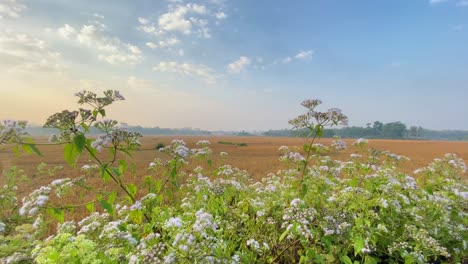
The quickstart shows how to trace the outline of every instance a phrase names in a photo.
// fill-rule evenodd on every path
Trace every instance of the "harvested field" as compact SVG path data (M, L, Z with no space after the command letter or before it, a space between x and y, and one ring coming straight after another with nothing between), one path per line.
M137 174L135 178L128 173L124 177L124 182L132 182L138 185L142 185L144 176L149 174L148 164L158 157L163 159L168 157L155 150L158 144L168 145L174 139L183 139L191 149L195 147L197 140L208 139L211 143L210 147L213 151L213 168L223 164L228 164L248 171L254 180L259 180L268 174L286 168L286 164L278 160L280 156L279 147L285 145L291 147L297 146L299 150L306 140L299 138L260 137L239 137L217 136L210 137L180 136L146 136L141 140L142 144L141 149L135 152L133 156ZM16 157L9 148L4 148L0 154L0 171L12 166L17 166L25 172L30 180L20 183L18 193L20 197L28 194L41 186L46 185L55 179L77 177L83 174L80 170L70 168L66 163L63 157L63 146L38 145L43 156L21 154ZM398 140L369 140L368 147L380 150L387 150L399 155L403 155L410 158L410 162L405 160L402 166L406 172L410 173L416 169L425 166L435 158L441 157L447 153L453 153L468 161L468 142L422 141ZM94 198L83 191L78 193L69 194L61 199L52 198L53 204L80 204ZM359 148L352 145L355 139L345 139L348 148L339 152L333 152L329 154L333 159L348 160L351 153L359 153ZM42 162L55 166L60 165L65 167L52 177L46 174L36 174L36 166ZM75 221L88 215L88 211L83 208L76 208L72 214L67 214L66 220L74 217ZM98 176L87 178L87 183L94 186L103 186L103 180ZM90 164L89 158L84 154L77 165L79 168L85 164ZM321 139L317 142L326 145L330 145L333 139ZM192 162L187 170L188 174L197 166L197 162ZM115 189L114 183L110 182L104 189L109 190ZM35 138L37 143L47 143L46 138ZM226 152L230 155L226 158L221 158L219 152ZM55 227L51 226L48 231L52 233ZM3 184L4 178L2 176L0 183ZM207 167L206 162L200 165ZM104 158L106 154L104 150L102 154Z
M280 154L278 148L283 145L301 147L306 141L301 138L257 137L239 137L217 136L210 137L186 136L145 136L142 140L143 147L134 154L133 160L136 165L137 172L143 175L148 167L149 163L156 157L164 158L164 155L156 151L156 146L160 143L167 145L174 139L184 139L189 147L194 147L197 140L206 139L210 140L213 153L213 163L215 167L223 162L248 171L255 180L259 180L268 173L284 168L284 164L278 161ZM377 140L369 140L368 147L380 150L386 150L399 155L404 155L412 160L403 162L403 168L409 173L418 168L425 166L434 159L442 156L447 153L454 153L466 161L468 157L468 142L429 141L401 140ZM0 154L1 163L0 169L15 165L26 171L33 179L26 190L45 184L53 179L41 177L34 178L33 174L37 165L42 162L52 165L65 165L65 170L57 175L57 178L66 176L70 177L69 173L77 174L77 171L69 170L64 160L62 146L38 146L44 156L22 154L16 157L11 151L3 150ZM349 159L349 154L360 151L352 145L354 139L345 139L349 148L338 153L334 152L329 155L333 158L343 160ZM229 153L227 160L222 160L218 154L223 151ZM327 145L331 144L332 139L321 139L317 142ZM88 164L87 157L82 157L78 166ZM36 138L38 143L45 142L45 138ZM243 142L247 146L240 146Z

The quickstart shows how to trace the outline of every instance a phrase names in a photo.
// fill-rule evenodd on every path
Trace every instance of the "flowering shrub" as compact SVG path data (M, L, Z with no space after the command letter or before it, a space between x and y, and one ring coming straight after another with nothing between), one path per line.
M34 191L20 202L15 199L15 174L10 174L8 184L1 190L0 259L7 263L31 262L42 263L344 263L424 263L433 262L462 263L468 254L467 209L468 187L462 178L467 166L454 154L449 154L416 171L417 178L402 172L398 167L407 158L388 152L362 149L360 154L353 154L348 161L335 160L328 155L331 149L338 151L346 146L338 139L329 147L312 141L301 150L285 146L280 147L281 160L291 165L288 169L269 174L259 182L252 181L248 172L226 165L214 168L210 159L212 153L209 140L199 141L192 150L180 139L158 150L168 155L166 159L156 159L148 165L148 175L140 191L135 184L122 182L120 176L132 165L116 160L117 151L130 154L138 145L139 135L118 127L115 121L97 121L98 115L105 116L104 107L122 96L114 92L108 92L103 100L89 92L79 93L80 101L90 103L95 109L56 115L48 124L63 129L58 139L63 143L67 161L73 166L79 155L87 151L96 163L80 167L83 173L97 173L109 184L114 184L116 191L108 192L98 191L96 199L84 204L90 211L89 215L79 221L64 221L65 211L51 204L49 196L54 194L60 196L67 190L84 186L83 178L57 180ZM319 102L315 100L302 103L308 108L308 113L292 122L299 127L310 127L312 139L320 137L320 131L325 125L346 123L346 117L336 108L324 113L314 112ZM46 213L54 215L59 223L56 231L50 237L44 238L44 224L41 215ZM98 128L104 133L95 140L85 137L90 124ZM109 149L111 161L101 161L96 153ZM200 166L192 170L185 170L194 160L207 162L205 167ZM103 208L94 212L94 203ZM367 143L360 139L359 146ZM220 156L227 159L227 152Z

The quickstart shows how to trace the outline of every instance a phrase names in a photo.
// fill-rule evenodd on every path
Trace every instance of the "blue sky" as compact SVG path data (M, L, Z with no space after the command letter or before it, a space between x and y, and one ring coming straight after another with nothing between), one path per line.
M76 106L72 94L83 89L93 90L118 89L128 99L109 108L110 117L131 124L166 127L193 127L214 130L260 130L288 127L287 121L301 113L300 101L316 97L324 101L323 109L339 107L349 116L351 125L362 125L375 120L386 122L398 121L435 129L468 129L468 0L311 1L260 0L256 1L202 0L95 1L25 0L0 0L0 119L25 119L41 125L51 113Z

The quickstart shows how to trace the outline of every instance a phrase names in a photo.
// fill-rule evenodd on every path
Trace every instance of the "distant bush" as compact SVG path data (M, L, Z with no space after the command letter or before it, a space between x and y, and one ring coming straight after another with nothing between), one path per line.
M165 144L161 142L157 144L155 148L157 150L158 150L165 147Z
M218 144L231 145L239 146L241 147L248 146L248 144L246 143L237 143L225 141L218 141Z

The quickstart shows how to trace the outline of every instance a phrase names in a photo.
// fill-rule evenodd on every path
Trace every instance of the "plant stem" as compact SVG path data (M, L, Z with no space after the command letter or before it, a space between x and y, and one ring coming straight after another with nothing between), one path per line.
M121 180L115 177L112 173L107 167L105 170L108 174L109 174L113 181L117 183L122 190L128 195L134 204L136 201L135 197L128 191L128 190L123 184ZM103 165L102 161L97 157L87 145L85 145L85 147L88 152L100 165ZM144 212L143 212L145 218L149 223L150 221L150 217Z

